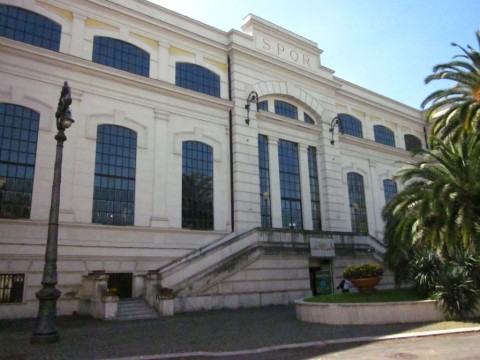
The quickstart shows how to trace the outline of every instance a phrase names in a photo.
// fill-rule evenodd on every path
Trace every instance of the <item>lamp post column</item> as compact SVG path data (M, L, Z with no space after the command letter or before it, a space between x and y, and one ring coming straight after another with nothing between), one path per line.
M71 97L71 89L65 81L61 94L56 114L55 113L58 132L55 138L57 142L56 152L49 219L47 241L45 253L45 262L42 280L42 289L37 292L36 296L39 301L39 306L35 328L34 332L31 338L31 343L37 344L42 343L52 343L59 340L59 335L54 323L56 316L56 305L57 299L61 296L61 292L56 288L57 280L57 257L58 227L60 196L61 177L63 153L63 144L66 140L65 131L74 121L71 116L69 106L72 102Z

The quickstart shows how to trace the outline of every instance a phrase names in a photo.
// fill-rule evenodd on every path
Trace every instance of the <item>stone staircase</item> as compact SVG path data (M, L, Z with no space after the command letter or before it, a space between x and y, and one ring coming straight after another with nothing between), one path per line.
M129 320L142 319L155 318L159 316L154 309L150 307L144 299L122 299L118 302L117 313L117 320Z

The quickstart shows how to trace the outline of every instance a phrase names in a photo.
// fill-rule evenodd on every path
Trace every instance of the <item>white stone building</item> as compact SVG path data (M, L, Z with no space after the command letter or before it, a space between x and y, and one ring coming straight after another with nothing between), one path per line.
M232 30L227 33L143 0L0 0L0 295L0 318L35 316L39 304L35 296L41 285L48 225L56 143L55 113L62 84L66 79L72 88L74 125L65 132L68 139L64 144L58 246L58 288L63 292L57 304L58 314L85 313L95 315L103 287L116 288L121 298L142 298L155 305L158 286L173 288L175 311L284 304L337 284L344 264L367 259L378 262L384 249L381 211L387 199L399 189L391 179L402 162L411 160L410 148L425 145L421 112L334 76L334 71L323 66L317 44L254 15L245 17L241 32Z

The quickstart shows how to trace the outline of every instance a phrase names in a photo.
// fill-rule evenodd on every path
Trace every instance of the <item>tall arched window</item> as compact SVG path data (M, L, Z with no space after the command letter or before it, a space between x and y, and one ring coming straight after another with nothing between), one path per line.
M201 142L193 141L186 141L182 143L182 228L205 230L213 230L214 226L213 191L213 148L210 146Z
M30 214L36 156L39 122L39 114L31 109L19 105L0 103L0 218L30 218Z
M95 171L92 222L97 223L111 225L134 225L135 192L136 166L137 133L125 127L113 125L99 125L97 131L97 137Z
M368 224L367 219L365 199L364 188L364 184L362 175L354 172L349 172L347 175L349 202L352 228L352 232L362 234L368 234Z
M375 124L374 129L375 142L379 143L393 147L395 147L395 141L394 132L388 128L382 125L376 125Z
M280 185L282 213L282 224L283 228L289 228L293 229L298 228L303 228L302 211L301 197L300 176L299 163L298 144L285 140L279 140L278 150L279 164Z
M415 136L410 134L406 134L405 136L404 134L405 147L407 151L414 151L418 150L422 148L422 144L420 139L419 138Z
M124 41L107 37L95 36L94 39L92 59L93 62L108 66L135 74L147 77L149 76L150 57L149 53L134 45Z
M355 117L351 115L343 113L339 113L338 115L339 121L339 131L342 133L361 138L363 138L363 134L362 125L361 121Z
M397 185L395 181L388 179L384 179L383 182L385 200L387 204L393 196L394 197L397 193Z
M220 76L206 68L192 63L188 63L176 62L176 74L175 85L216 97L220 97Z
M61 33L61 26L44 16L18 7L6 5L0 5L0 35L8 38L26 43L43 48L59 52Z

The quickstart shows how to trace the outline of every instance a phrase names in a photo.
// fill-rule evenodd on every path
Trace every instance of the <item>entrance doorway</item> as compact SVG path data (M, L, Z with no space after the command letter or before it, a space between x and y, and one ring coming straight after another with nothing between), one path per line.
M314 296L321 295L330 294L334 292L333 284L332 279L332 270L331 259L325 260L310 259L310 266L309 270L310 274L310 280L312 293Z
M133 273L109 273L108 286L109 289L116 289L118 297L121 299L132 298L132 287Z

